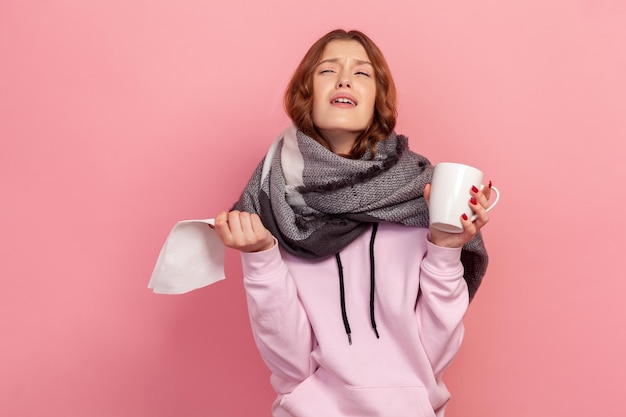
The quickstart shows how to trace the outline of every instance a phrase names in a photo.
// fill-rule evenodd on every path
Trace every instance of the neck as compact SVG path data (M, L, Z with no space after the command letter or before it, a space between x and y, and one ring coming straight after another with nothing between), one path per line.
M358 138L359 134L354 132L338 131L321 131L322 135L329 145L332 152L339 155L349 155L352 149Z

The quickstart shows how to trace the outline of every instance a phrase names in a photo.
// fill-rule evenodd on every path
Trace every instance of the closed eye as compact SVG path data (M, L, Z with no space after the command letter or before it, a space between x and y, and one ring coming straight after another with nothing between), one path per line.
M370 74L362 71L359 71L354 74L356 75L362 75L368 77L370 77Z

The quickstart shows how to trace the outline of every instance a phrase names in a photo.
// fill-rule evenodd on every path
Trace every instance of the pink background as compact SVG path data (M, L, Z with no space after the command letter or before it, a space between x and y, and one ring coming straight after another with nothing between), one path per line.
M412 148L434 161L455 160L480 166L504 194L485 233L492 261L484 283L467 316L467 336L461 352L445 377L453 395L448 417L623 416L626 338L625 210L622 197L626 175L626 8L623 1L561 0L505 1L496 0L320 1L305 3L282 0L248 1L39 1L1 0L0 5L0 341L0 416L175 417L268 415L273 395L266 370L251 339L237 253L227 253L227 280L184 296L154 296L146 286L160 247L176 220L210 217L231 204L277 132L288 123L280 102L286 82L310 43L335 27L358 28L369 34L386 54L401 93L398 131L409 136Z

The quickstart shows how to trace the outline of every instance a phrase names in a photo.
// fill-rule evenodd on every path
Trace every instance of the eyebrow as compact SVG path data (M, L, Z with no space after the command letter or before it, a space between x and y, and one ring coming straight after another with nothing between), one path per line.
M340 59L338 58L330 58L322 61L321 61L317 64L318 66L327 63L336 63L340 61ZM371 62L363 60L355 59L357 65L369 65L373 67L373 65Z

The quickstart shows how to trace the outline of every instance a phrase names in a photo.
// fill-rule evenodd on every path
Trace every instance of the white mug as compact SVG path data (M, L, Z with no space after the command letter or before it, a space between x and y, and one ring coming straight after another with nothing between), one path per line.
M478 217L473 212L469 204L469 199L471 198L470 189L474 186L479 189L483 189L483 172L474 167L458 163L444 162L435 165L431 182L429 209L430 225L435 228L450 233L463 233L463 227L461 221L461 216L464 212L473 222ZM495 187L491 187L495 195L494 201L485 211L490 211L497 203L500 197L499 191Z

